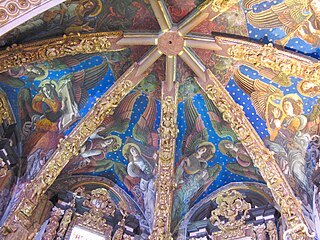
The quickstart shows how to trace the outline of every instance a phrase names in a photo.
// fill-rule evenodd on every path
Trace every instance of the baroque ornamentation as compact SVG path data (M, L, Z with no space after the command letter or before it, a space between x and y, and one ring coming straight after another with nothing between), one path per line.
M51 216L49 220L49 224L46 227L46 229L44 235L43 234L42 239L47 240L51 240L55 238L56 232L59 226L59 222L62 217L64 213L65 212L61 209L56 207L54 207L51 212Z
M162 240L172 239L170 231L170 226L172 205L173 183L172 177L175 151L175 143L178 132L177 125L177 91L178 85L176 82L171 95L164 96L164 90L167 87L163 83L163 94L161 118L159 133L160 133L160 146L159 159L158 174L156 184L156 204L154 218L153 229L151 239L164 239Z
M251 204L246 202L243 195L237 191L233 190L229 190L218 195L215 200L218 205L218 207L211 212L210 220L213 224L218 223L218 228L222 231L213 233L212 239L216 239L216 236L220 236L223 235L223 239L231 239L243 237L247 237L249 232L250 237L254 235L253 228L253 224L246 225L245 222L249 209L251 209ZM220 219L222 217L228 220L225 222ZM235 218L241 214L240 220Z
M85 54L121 50L123 47L116 45L116 41L122 36L122 32L104 32L106 33L78 34L76 35L72 34L68 36L64 35L63 37L26 44L17 45L15 44L5 50L0 52L0 73L7 71L11 68L29 64L34 62L41 61L52 60L58 58L64 57L68 55Z
M318 62L312 61L303 57L300 57L284 51L279 50L272 45L271 43L266 45L261 45L238 40L236 41L229 40L225 38L216 38L222 47L224 44L228 46L227 53L229 57L246 62L258 67L265 67L271 69L275 71L280 71L287 75L302 78L308 81L312 81L317 82L320 76L320 66Z
M112 226L107 225L104 217L105 215L110 216L114 216L115 211L116 207L111 198L107 190L103 188L99 188L92 191L91 190L91 194L87 194L85 199L83 203L84 206L90 208L89 212L86 212L81 216L77 218L77 224L84 227L96 230L111 237L112 230Z
M295 234L301 238L298 239L308 239L313 236L306 230L307 229L306 221L301 209L301 203L296 198L291 188L276 162L272 154L264 145L261 139L258 135L245 116L243 111L240 106L236 104L220 83L214 76L210 70L207 70L207 76L209 84L198 81L200 85L222 114L225 121L229 123L231 127L237 135L239 139L254 162L255 166L259 169L268 186L271 190L275 200L280 205L282 217L286 220L288 229L295 229L291 232L292 236ZM294 228L299 225L306 227L304 228Z
M100 99L98 99L96 104L82 120L79 124L66 138L61 140L58 148L44 166L43 168L31 182L27 185L19 203L8 217L4 225L8 229L17 220L23 225L28 222L28 218L32 215L35 208L40 198L47 190L51 186L71 157L78 154L81 146L85 143L90 134L92 134L105 118L107 116L113 114L113 110L117 107L120 102L139 82L139 81L145 77L147 73L145 72L137 74L137 64L133 64L117 81Z
M62 240L67 230L72 218L73 213L72 208L71 210L70 208L66 210L64 215L61 221L59 228L57 232L57 240Z
M16 123L13 115L12 110L8 101L6 97L3 93L0 92L0 124L2 124L4 122L9 125Z

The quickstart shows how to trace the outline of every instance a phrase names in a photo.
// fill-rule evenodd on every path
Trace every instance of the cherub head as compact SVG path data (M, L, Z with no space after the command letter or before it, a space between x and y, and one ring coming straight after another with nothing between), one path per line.
M320 85L313 81L301 81L297 84L297 88L299 92L300 93L305 96L310 97L316 96L320 94Z

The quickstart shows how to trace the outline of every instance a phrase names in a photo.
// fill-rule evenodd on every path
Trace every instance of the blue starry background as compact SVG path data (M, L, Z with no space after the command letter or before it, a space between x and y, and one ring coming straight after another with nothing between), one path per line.
M222 140L232 138L220 138L215 132L210 122L204 100L200 93L192 96L194 105L195 105L209 133L209 141L213 143L216 148L215 157L212 161L208 163L210 167L217 163L222 166L222 170L216 179L200 197L198 200L204 197L220 187L231 182L252 181L256 180L231 173L226 168L226 163L234 163L235 159L230 158L219 152L218 143ZM264 121L256 114L249 97L238 87L232 77L225 87L235 101L242 106L248 119L262 139L268 137L267 127ZM301 97L304 103L304 114L309 115L319 96L311 98L303 96L297 92L296 86L300 79L291 77L292 85L289 87L282 87L259 75L257 71L245 66L241 66L240 69L242 73L253 79L258 79L279 88L284 94L295 93ZM102 55L97 55L71 68L58 69L52 68L48 70L48 75L44 80L59 81L60 78L68 74L97 66L107 59ZM112 85L116 81L110 68L105 77L94 87L88 91L89 95L88 101L84 108L80 110L81 117L84 117L93 106L98 98L100 98ZM262 29L256 28L247 23L248 35L249 40L255 40L264 43L272 43L283 38L285 34L281 28L267 29ZM141 96L137 98L127 131L121 134L117 133L111 133L120 137L123 143L129 138L133 138L132 134L132 130L143 113L148 103L147 96L149 93L143 92ZM320 48L316 48L294 36L287 44L285 49L318 59L320 58ZM175 162L179 162L182 157L182 141L186 126L184 116L184 107L185 101L181 101L178 106L178 124L179 132L176 145ZM18 96L19 88L14 88L0 82L0 87L6 92L15 114L18 121ZM104 176L113 181L121 187L127 190L129 194L132 194L112 169L96 173L86 173L91 175ZM106 158L128 165L128 161L122 156L122 147L118 151L107 154ZM265 2L254 6L252 11L257 12L267 9L272 5L279 4L281 1L276 0L271 2ZM27 82L28 78L26 75L20 78L26 82L25 87L30 88L32 83L36 90L41 81ZM157 107L157 118L155 122L155 130L159 129L160 117L160 102L156 99ZM64 132L66 136L71 132L78 122L75 122L69 129ZM33 88L32 92L33 98L37 93ZM243 8L243 12L246 14L247 10Z

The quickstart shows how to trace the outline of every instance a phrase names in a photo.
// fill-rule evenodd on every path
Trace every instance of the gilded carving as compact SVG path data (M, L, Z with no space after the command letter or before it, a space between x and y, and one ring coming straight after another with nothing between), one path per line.
M235 238L246 237L249 231L251 236L253 233L253 224L246 225L245 221L248 213L248 210L251 209L251 204L246 202L242 194L235 190L230 190L221 193L217 196L215 200L218 205L218 207L211 212L210 220L214 225L217 221L217 226L222 231L213 233L212 239L216 239L214 236L223 235L223 239L231 239ZM242 214L239 220L235 218L240 214ZM220 221L222 216L227 221Z
M271 43L266 45L260 45L251 43L237 42L237 44L231 46L227 51L229 57L246 62L258 67L260 66L265 67L271 69L275 71L280 71L287 75L302 78L309 82L317 82L320 76L320 72L319 63L308 60L304 58L295 56L291 54L277 49ZM223 43L225 39L218 39Z
M238 0L214 0L212 1L212 5L211 7L214 12L223 12L225 11L240 1Z
M145 72L135 77L136 71L133 71L137 65L135 63L117 82L114 86L107 91L104 96L102 96L88 114L70 134L66 138L61 140L58 148L52 156L44 166L42 170L31 182L27 184L26 188L22 196L19 205L12 212L7 219L5 225L7 229L13 222L15 218L23 225L25 225L24 220L31 216L40 198L53 183L69 160L73 156L78 154L81 146L82 146L89 136L101 123L105 117L113 113L113 110L119 103L146 74ZM132 79L132 81L126 80L127 77Z
M3 93L0 93L0 123L1 125L4 121L5 122L9 125L14 124L15 122L14 116L13 116L11 108L8 101L6 97Z
M56 232L59 226L59 222L62 217L63 213L64 215L64 210L60 209L61 208L54 207L51 212L51 217L50 217L48 225L47 224L46 229L44 235L43 234L42 239L47 240L52 240L55 238Z
M211 83L205 84L199 82L200 86L204 88L208 96L214 103L222 114L225 121L229 123L250 156L253 160L256 167L258 167L269 188L271 189L276 202L280 205L282 216L287 222L287 227L295 230L290 234L302 237L299 239L309 239L312 235L304 230L308 229L301 208L301 204L294 195L284 175L283 175L272 154L264 145L262 141L256 132L250 124L244 115L244 113L240 106L236 104L220 83L215 78L213 74L208 69L207 73ZM298 225L304 226L307 228L294 228Z
M57 232L57 240L62 240L67 230L72 218L73 213L72 209L67 209L65 212L65 213L61 221L59 228Z
M122 32L104 32L106 33L78 34L76 35L72 34L68 36L64 35L63 37L46 40L28 44L17 45L15 44L0 53L0 73L7 71L11 68L29 64L34 62L41 61L50 60L63 57L68 55L85 54L117 50L121 50L123 47L115 45L115 42L122 36Z
M269 239L272 240L278 240L277 228L274 222L270 221L268 221L266 230L269 236Z
M91 191L91 194L87 194L85 199L83 205L91 209L87 212L77 218L77 224L83 226L87 228L93 229L104 234L107 238L107 239L111 238L112 226L107 225L104 217L105 215L110 216L114 216L115 211L116 207L111 198L107 190L103 188L99 188Z
M157 191L156 196L156 204L154 217L153 230L150 239L164 239L162 240L172 239L170 231L171 214L172 206L173 182L172 178L175 149L175 143L178 132L177 125L177 108L176 97L177 83L174 90L171 95L163 96L160 129L159 128L160 138L160 146L159 159L158 174L156 184ZM163 91L166 87L163 84Z

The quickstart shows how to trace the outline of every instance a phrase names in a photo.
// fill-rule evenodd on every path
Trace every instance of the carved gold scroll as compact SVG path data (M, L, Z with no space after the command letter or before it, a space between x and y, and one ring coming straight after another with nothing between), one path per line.
M177 122L177 97L178 83L174 82L172 87L168 88L168 84L172 84L167 81L162 83L162 95L161 118L159 133L160 135L160 145L158 169L158 173L156 183L156 198L154 218L153 229L151 239L167 240L172 239L170 230L172 206L173 188L173 173L175 152L176 138L178 133Z
M271 44L263 45L242 40L229 38L219 37L215 37L216 43L223 49L221 50L215 51L215 53L222 56L231 58L245 62L257 66L265 67L271 69L275 71L280 71L287 75L296 77L304 79L306 81L319 81L320 77L320 66L319 62L313 59L302 56L296 53L295 54L285 51L278 49Z
M70 55L95 53L113 51L118 51L124 49L124 47L115 43L122 37L122 32L100 32L102 33L82 34L72 35L35 42L33 43L17 45L15 44L0 52L0 73L7 71L11 68L30 64L36 62L56 59Z
M0 125L4 122L9 125L13 124L15 123L15 119L13 114L12 109L5 93L1 90L0 91Z
M28 223L28 219L32 214L40 198L53 183L68 162L73 156L78 154L80 150L80 146L84 144L87 139L96 129L108 115L112 115L114 110L120 102L147 74L144 70L141 74L140 67L141 67L138 63L134 63L115 83L100 99L98 99L95 105L67 137L60 140L60 144L58 148L36 176L30 183L28 183L20 198L19 203L13 210L3 225L3 233L8 237L5 239L11 239L10 235L7 235L15 230L11 226L18 224L27 228Z
M234 131L252 159L256 167L258 167L262 176L271 190L274 198L281 208L281 213L289 229L293 229L290 232L292 239L309 239L313 236L308 231L306 221L302 212L301 203L295 196L283 173L281 171L272 154L265 146L261 139L245 116L241 107L237 104L234 101L222 85L215 77L210 70L206 70L206 79L197 79L198 83L219 110L223 115L224 120L230 123L231 127Z

